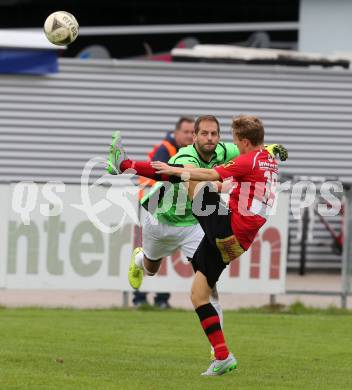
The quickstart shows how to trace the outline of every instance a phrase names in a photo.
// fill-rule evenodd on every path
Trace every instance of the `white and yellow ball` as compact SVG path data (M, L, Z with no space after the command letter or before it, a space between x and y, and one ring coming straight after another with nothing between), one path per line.
M46 20L44 24L44 31L47 38L50 42L56 45L62 46L67 45L71 43L77 38L79 30L79 25L77 21L74 16L70 13L65 11L58 11L49 15Z

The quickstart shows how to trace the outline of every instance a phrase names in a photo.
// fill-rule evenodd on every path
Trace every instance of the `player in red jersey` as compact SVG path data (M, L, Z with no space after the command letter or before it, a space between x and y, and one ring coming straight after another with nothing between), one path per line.
M196 272L192 287L191 299L206 334L215 352L215 359L202 375L220 375L237 367L237 361L226 345L219 318L216 311L209 300L212 289L222 272L229 263L237 258L249 248L258 231L262 227L271 211L275 200L275 193L278 171L278 164L264 148L264 128L262 123L256 116L242 115L233 120L232 126L233 138L240 151L240 156L226 164L212 169L171 167L164 163L156 162L152 164L159 174L179 176L184 180L190 180L189 189L189 195L193 200L193 211L204 231L205 235L198 248L193 258L192 265ZM207 192L203 191L204 186L199 186L199 181L223 181L228 179L233 180L233 188L230 194L229 208L224 204L218 193L213 190ZM208 212L204 212L204 206L208 207Z

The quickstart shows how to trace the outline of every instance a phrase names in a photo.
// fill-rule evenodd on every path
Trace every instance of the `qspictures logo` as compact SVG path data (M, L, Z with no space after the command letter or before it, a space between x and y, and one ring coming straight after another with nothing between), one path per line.
M50 217L57 216L72 209L81 211L94 226L103 233L112 234L118 231L127 221L136 225L141 225L138 210L138 195L141 190L145 190L145 184L137 184L136 171L132 169L125 171L123 175L112 176L104 171L98 179L93 180L100 168L105 167L106 161L101 157L96 157L87 161L82 171L79 188L79 197L75 196L65 197L68 185L62 182L50 182L40 185L33 182L20 182L14 185L11 202L12 210L15 214L19 215L24 225L29 225L32 217L38 211L44 217ZM343 190L341 183L330 181L324 183L318 187L314 182L307 180L293 183L289 181L275 184L275 191L279 193L284 190L290 192L290 210L294 219L300 220L302 216L302 210L307 207L315 207L320 215L329 217L338 215L341 210L341 194ZM188 182L181 183L176 186L167 182L157 184L159 194L164 187L164 194L160 203L158 196L150 198L149 206L154 213L165 213L172 209L176 215L182 217L189 211L189 204L187 198ZM203 207L202 196L193 204L192 213L203 216L214 212L214 206ZM232 183L223 186L221 194L225 207L228 203L230 193L238 183ZM249 192L247 183L241 183L240 198L244 202L243 212L247 213L246 205L248 200ZM270 216L277 211L275 207L270 207ZM227 212L226 207L217 209L223 214ZM258 192L263 191L262 186L258 183ZM203 187L205 183L198 183L199 187ZM202 195L205 188L200 188Z

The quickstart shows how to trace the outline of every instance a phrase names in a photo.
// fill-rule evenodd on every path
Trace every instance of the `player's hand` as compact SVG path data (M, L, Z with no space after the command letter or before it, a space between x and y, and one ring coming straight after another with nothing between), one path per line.
M281 161L286 161L288 157L288 152L286 148L283 145L279 144L273 144L269 145L266 145L265 147L268 152L274 157L276 157L278 156Z
M172 175L178 173L179 169L180 168L170 166L166 163L158 161L153 161L152 163L151 161L151 166L158 172L156 172L157 174L161 174Z

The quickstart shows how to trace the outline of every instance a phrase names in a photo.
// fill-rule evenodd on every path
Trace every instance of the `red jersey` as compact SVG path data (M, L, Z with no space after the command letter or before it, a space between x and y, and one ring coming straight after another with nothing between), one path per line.
M265 222L270 212L275 200L275 196L278 171L278 163L264 148L246 153L223 165L214 168L219 174L222 180L232 178L234 183L234 187L230 195L229 207L231 211L231 226L234 233L243 248L247 250L253 241L258 231Z

